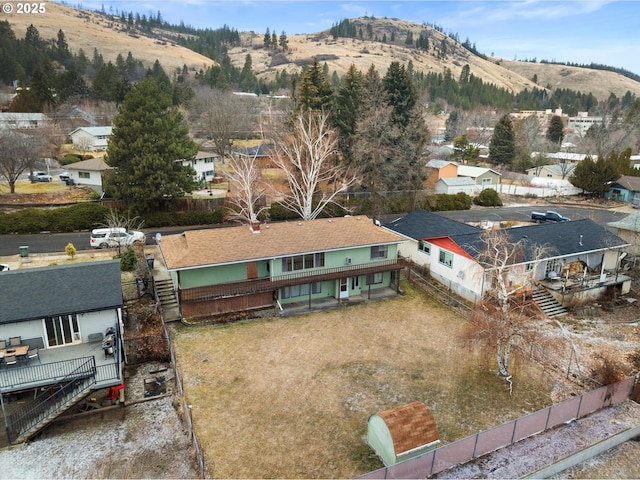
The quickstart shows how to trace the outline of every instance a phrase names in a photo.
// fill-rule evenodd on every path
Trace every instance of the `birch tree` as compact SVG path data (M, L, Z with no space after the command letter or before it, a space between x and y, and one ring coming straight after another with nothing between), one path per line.
M227 218L231 220L247 223L258 218L259 214L268 208L266 205L260 206L260 202L264 197L265 193L265 189L260 187L261 175L261 171L257 164L256 157L242 156L234 156L231 157L229 166L231 171L227 175L231 192L231 194L227 195Z
M289 189L284 195L282 202L286 208L300 215L303 220L311 220L316 218L328 204L339 204L336 199L337 195L356 182L356 177L350 174L340 161L337 150L338 137L336 130L330 127L328 115L322 112L309 110L302 113L293 120L293 128L279 144L274 156L274 162L284 173Z

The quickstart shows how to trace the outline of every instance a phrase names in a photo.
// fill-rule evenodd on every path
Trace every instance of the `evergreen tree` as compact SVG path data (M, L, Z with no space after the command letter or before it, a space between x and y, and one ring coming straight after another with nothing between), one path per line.
M70 51L63 31L61 28L58 32L56 41L53 48L54 58L60 62L66 65L69 60L71 59L72 55Z
M405 128L408 124L411 113L418 100L416 89L404 65L401 65L398 61L393 61L390 65L384 78L383 82L386 93L386 97L387 103L394 109L394 120L401 128Z
M495 126L489 147L489 156L492 163L498 165L511 165L515 158L516 154L515 135L512 122L509 115L505 114L500 119Z
M267 28L265 34L264 33L263 45L265 49L269 49L271 46L271 35L270 30L271 29Z
M371 193L371 199L374 214L380 214L381 192L394 189L391 184L392 172L392 164L390 160L393 156L394 143L399 134L397 128L392 121L392 114L393 110L385 101L384 89L381 77L373 65L372 65L363 77L363 90L362 113L357 123L353 147L354 161L360 182L361 189Z
M313 64L304 72L297 87L295 113L297 113L308 110L330 110L332 106L333 94L333 90L329 81L318 61L315 57Z
M242 70L240 74L239 85L241 91L246 92L254 92L257 85L257 79L252 70L252 59L250 54L245 55L245 63Z
M363 83L364 79L362 74L352 63L348 70L342 78L336 93L334 123L340 132L339 141L339 145L347 163L351 162L352 156L352 148L353 138L356 132L356 126L360 117L363 99Z
M583 190L583 193L600 197L610 189L610 184L618 179L620 175L615 168L615 164L600 157L594 162L589 156L576 165L572 175L569 179L574 186Z
M288 49L288 40L285 31L282 31L282 32L279 39L279 44L280 48L284 51L287 51Z
M181 114L171 103L171 98L160 84L150 77L141 81L128 92L114 120L114 129L109 141L106 160L110 166L115 167L107 179L107 190L117 199L124 199L131 202L133 210L140 213L153 211L171 206L176 200L194 188L194 171L189 167L183 167L181 163L176 161L182 159L190 160L195 156L198 147L189 137L187 127Z
M552 143L560 146L564 138L564 131L563 133L564 125L561 117L557 115L553 115L549 123L546 134L546 138Z

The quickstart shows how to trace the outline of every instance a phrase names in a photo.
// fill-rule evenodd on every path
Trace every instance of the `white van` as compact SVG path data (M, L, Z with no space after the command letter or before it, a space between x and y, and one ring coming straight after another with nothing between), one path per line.
M90 242L91 248L104 248L120 246L129 246L138 243L144 243L145 239L145 233L138 231L130 231L124 228L101 228L99 229L94 229L91 234Z

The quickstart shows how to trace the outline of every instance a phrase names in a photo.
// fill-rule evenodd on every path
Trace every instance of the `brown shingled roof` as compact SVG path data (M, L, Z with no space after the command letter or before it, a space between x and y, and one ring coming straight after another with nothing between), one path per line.
M439 435L433 415L424 403L417 401L385 411L379 412L376 414L384 420L393 441L396 456L439 440Z
M255 233L247 226L186 231L182 234L163 236L160 242L160 247L168 270L206 265L242 262L260 259L322 251L380 244L402 242L403 238L391 232L376 226L365 216L358 216L295 222L286 222L261 225L260 233Z

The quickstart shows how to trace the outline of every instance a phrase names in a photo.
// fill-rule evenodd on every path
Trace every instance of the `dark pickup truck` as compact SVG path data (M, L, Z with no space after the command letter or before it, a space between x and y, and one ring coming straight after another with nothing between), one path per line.
M554 211L548 211L544 213L538 212L531 212L531 220L537 223L548 222L566 222L571 220L569 218L565 217Z

